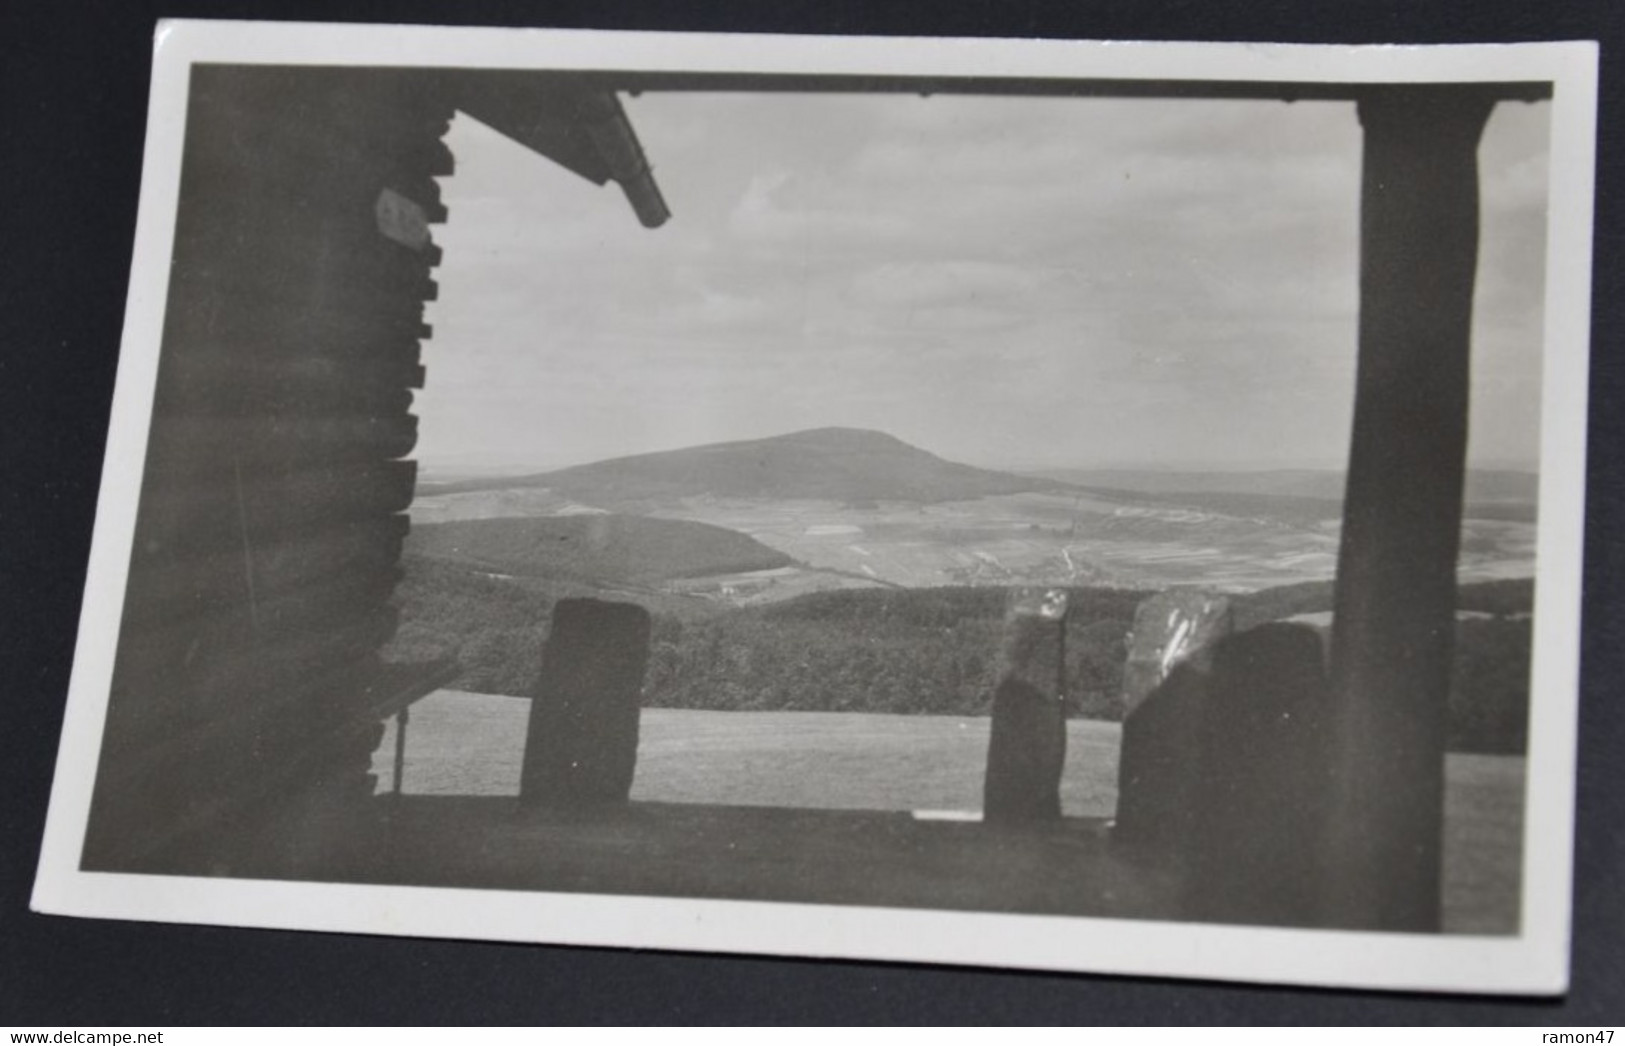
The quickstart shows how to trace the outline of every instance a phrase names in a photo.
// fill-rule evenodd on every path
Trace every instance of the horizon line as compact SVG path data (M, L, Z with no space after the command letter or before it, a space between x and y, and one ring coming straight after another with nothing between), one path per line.
M865 432L896 440L914 449L956 464L1019 474L1065 471L1091 472L1240 473L1303 471L1343 473L1347 471L1347 460L1322 458L1267 460L1242 458L1234 460L1175 458L1126 459L1096 458L1091 460L1005 461L997 463L947 456L881 429L858 426L829 425L759 436L749 436L653 448L582 459L511 458L499 453L479 452L448 453L415 458L420 472L474 471L484 475L532 475L644 456L703 448L765 441L828 431ZM1507 471L1539 475L1539 462L1486 458L1466 462L1467 471Z

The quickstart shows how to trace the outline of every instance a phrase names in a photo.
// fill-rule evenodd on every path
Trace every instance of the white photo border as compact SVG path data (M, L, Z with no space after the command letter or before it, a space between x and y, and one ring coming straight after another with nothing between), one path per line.
M125 324L77 647L32 907L43 913L119 919L419 936L904 961L1369 988L1491 993L1560 994L1568 981L1582 567L1597 59L1593 42L1399 47L765 36L168 20L157 27L139 212ZM1508 937L1447 936L1222 926L1169 922L712 900L200 878L84 872L79 867L109 692L154 392L177 207L190 67L210 63L1132 80L1395 82L1549 81L1553 84L1534 639L1520 934Z

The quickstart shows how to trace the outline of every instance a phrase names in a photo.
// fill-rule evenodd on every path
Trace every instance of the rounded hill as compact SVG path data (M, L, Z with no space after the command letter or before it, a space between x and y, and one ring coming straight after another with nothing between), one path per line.
M849 503L888 501L931 503L1052 489L1059 485L1053 480L978 468L948 461L880 431L848 428L822 428L755 440L721 443L624 457L528 476L445 486L436 492L527 486L546 487L574 500L603 507L707 495L732 498L828 500Z

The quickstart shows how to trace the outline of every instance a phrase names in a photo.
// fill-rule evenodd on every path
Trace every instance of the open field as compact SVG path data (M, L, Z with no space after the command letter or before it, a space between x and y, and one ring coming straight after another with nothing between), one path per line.
M1236 593L1331 577L1339 541L1343 475L1330 469L1216 473L1116 470L1023 476L953 463L882 432L826 427L771 437L635 455L542 473L426 485L411 508L414 524L484 520L488 529L504 517L570 517L603 512L707 524L754 539L794 561L666 572L686 580L683 592L734 605L771 602L822 589L857 586L1056 585L1155 589L1189 583ZM1464 581L1527 576L1532 573L1536 477L1529 472L1473 470L1467 479L1468 520L1463 529L1460 569ZM779 577L742 579L734 575L781 565L794 568ZM642 552L623 541L626 555Z
M1267 499L1289 499L1325 503L1334 514L1339 514L1347 476L1342 468L1294 468L1262 470L1213 469L1196 471L1153 468L1108 468L1100 469L1041 469L1024 473L1084 487L1180 497L1214 494ZM1532 469L1488 468L1469 467L1465 477L1464 494L1471 515L1474 506L1531 508L1538 498L1539 474Z
M704 808L762 810L752 821L770 833L796 833L838 810L892 811L872 817L873 829L917 857L918 846L909 812L979 811L988 722L983 718L816 713L740 713L645 709L633 816L647 822L666 803L690 820L705 820ZM1448 757L1445 864L1446 926L1455 933L1508 933L1517 929L1522 829L1523 759L1452 754ZM497 798L517 795L528 708L525 700L442 691L415 706L408 734L405 792L431 811L451 811L457 796ZM1117 725L1075 720L1068 724L1068 757L1062 804L1075 825L1063 837L1033 849L1033 861L1057 847L1104 853L1096 828L1116 808ZM391 788L392 731L374 757L382 791ZM703 869L693 869L688 891L711 896L756 896L699 884ZM458 875L503 876L464 862ZM1116 884L1127 874L1114 864L1101 881ZM860 821L832 821L837 837ZM675 828L657 818L648 829L661 834ZM982 844L965 835L970 852ZM1120 884L1100 889L1121 895ZM800 848L821 845L803 838Z
M1080 584L1148 587L1197 582L1223 588L1247 589L1330 576L1335 554L1335 537L1267 521L1242 520L1206 513L1115 503L1085 496L1025 493L926 505L890 501L859 507L831 502L769 502L738 499L696 498L654 508L657 514L700 521L743 532L809 566L911 587L972 584Z
M796 569L766 585L692 573L682 586L734 605L769 602L827 588L873 585L1103 585L1149 589L1187 583L1240 592L1332 577L1339 538L1339 523L1290 521L1265 515L1244 516L1078 493L1028 492L928 504L898 501L853 503L799 499L729 498L706 495L651 501L639 507L647 516L703 523L744 534L796 561ZM515 491L485 491L424 496L412 507L415 522L511 516L577 515L594 509L535 488ZM1463 527L1462 580L1526 576L1532 572L1534 528L1530 523L1470 519Z
M650 508L652 514L699 521L742 532L808 566L910 587L970 584L1106 585L1150 589L1185 583L1241 592L1333 576L1340 528L1336 521L1305 526L1264 516L1248 517L1114 500L1080 494L1022 493L926 505L890 501L861 507L831 502L693 498ZM1463 581L1525 576L1532 572L1534 527L1527 523L1473 520L1465 524L1461 573Z
M1515 933L1519 925L1525 762L1521 757L1453 753L1446 758L1446 834L1443 864L1446 924L1454 933Z
M642 712L638 767L632 798L660 802L842 809L979 811L989 721L984 717L918 716L805 712L737 713L647 708ZM517 795L529 704L524 699L441 691L414 706L408 731L405 791L410 794ZM1118 727L1108 723L1075 719L1068 724L1068 758L1063 797L1064 812L1074 817L1108 817L1115 803ZM374 761L382 791L392 787L393 724Z

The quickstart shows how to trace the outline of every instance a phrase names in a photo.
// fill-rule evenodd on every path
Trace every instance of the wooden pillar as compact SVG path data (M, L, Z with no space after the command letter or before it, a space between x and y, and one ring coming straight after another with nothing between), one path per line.
M1007 619L1000 677L993 699L989 743L984 779L983 823L998 825L1025 825L1059 820L1062 816L1060 785L1064 769L1066 742L1064 640L1069 597L1065 589L1017 590Z
M1199 682L1188 735L1195 741L1183 755L1192 766L1185 784L1186 824L1177 826L1184 874L1182 912L1190 920L1297 926L1316 922L1323 874L1318 835L1327 818L1327 682L1320 633L1305 624L1272 622L1219 639L1211 652L1209 673Z
M1124 712L1121 731L1117 804L1112 835L1113 841L1176 857L1190 844L1198 795L1202 787L1200 761L1209 669L1215 647L1233 633L1234 617L1229 600L1215 592L1191 588L1173 588L1144 599L1136 610L1124 678Z
M432 272L440 258L429 227L446 219L436 177L452 173L452 155L440 140L454 113L429 76L413 70L198 64L190 76L173 252L147 448L103 749L84 853L86 868L201 873L229 870L239 854L256 852L277 823L284 868L344 834L373 794L372 754L383 732L371 709L379 695L397 688L378 653L396 629L399 611L392 601L415 483L413 389L422 386L423 305L437 294Z
M531 711L521 776L520 802L527 807L577 808L627 803L635 775L643 683L647 672L652 621L649 612L640 605L570 597L556 602Z
M1468 412L1470 326L1478 240L1477 145L1494 100L1470 85L1375 87L1357 103L1364 132L1358 374L1338 573L1330 673L1334 705L1333 800L1327 826L1327 919L1332 925L1398 931L1437 931L1440 926L1440 881L1445 725L1455 622L1455 579L1462 509Z

